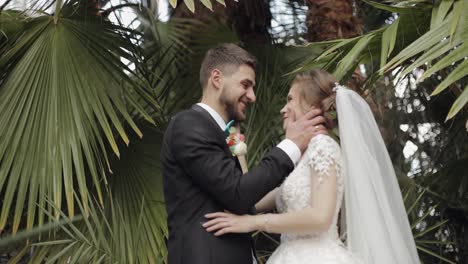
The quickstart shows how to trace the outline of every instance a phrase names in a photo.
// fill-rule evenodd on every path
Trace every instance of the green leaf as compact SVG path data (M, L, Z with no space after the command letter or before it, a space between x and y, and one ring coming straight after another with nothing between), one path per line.
M338 51L339 49L348 45L352 45L359 41L360 38L352 38L350 39L344 39L334 45L331 45L331 47L327 49L316 58L316 60L320 60L324 58L330 54ZM313 47L317 44L315 43L311 43L307 45Z
M116 232L116 235L121 236L121 240L129 241L133 250L127 253L134 253L138 259L144 259L145 256L155 258L159 256L165 257L166 252L164 238L168 236L168 231L166 225L166 214L164 204L164 200L162 178L162 172L160 164L160 151L163 134L153 127L143 124L145 137L142 140L134 139L132 145L123 152L120 160L113 159L114 173L110 182L110 187L112 191L113 205L118 206L117 210L123 215L119 218L125 222L123 224L120 219L113 224L123 225L128 229L128 233L124 234ZM133 179L132 184L127 179Z
M454 5L454 8L452 12L452 19L450 29L450 36L451 42L457 29L460 19L462 12L465 11L464 8L465 1L461 0L462 1L456 1Z
M382 34L382 38L381 43L382 41L381 54L381 69L387 62L387 60L391 54L395 46L396 39L397 37L398 27L400 19L397 19L396 21L385 29Z
M446 241L430 240L416 240L416 243L421 244L430 244L447 245L456 245L456 242Z
M29 245L25 246L20 250L17 252L15 256L9 259L8 264L13 264L22 263L21 261L29 252Z
M450 264L456 264L456 262L454 262L448 259L443 257L436 253L421 246L417 246L417 249L423 251L423 252L435 257Z
M216 1L224 6L226 6L225 1L226 0L216 0Z
M419 67L425 64L430 64L432 61L437 59L444 54L454 47L450 44L448 39L444 39L446 40L441 41L429 49L425 50L423 54L418 57L411 65L404 67L406 68L401 74L402 77L405 76L414 70L414 69ZM424 73L424 78L421 77L421 81L427 77Z
M34 243L33 246L49 246L54 245L69 244L69 243L74 241L69 239L66 239L62 240L57 240L44 242Z
M453 83L467 75L468 75L468 71L466 70L468 67L468 60L465 59L446 77L445 78L436 88L431 95L432 96L436 95L443 91Z
M451 0L442 0L444 1L440 1L440 4L432 9L432 13L431 20L430 29L432 29L438 26L445 18L448 12L452 6L455 1Z
M461 94L454 103L449 111L446 121L452 118L465 106L468 101L468 86L466 86Z
M116 155L120 154L117 144L120 140L128 144L129 140L123 125L128 124L136 134L142 135L130 115L127 102L147 101L141 97L151 97L146 91L137 85L124 71L125 67L121 61L121 56L132 57L129 53L133 46L122 29L108 23L89 19L82 21L76 18L61 18L55 26L52 16L32 18L28 23L27 29L15 45L0 56L0 63L11 69L0 86L0 133L2 137L0 144L0 192L4 193L0 218L0 231L4 227L13 210L13 234L17 231L22 219L23 211L27 207L27 227L31 228L36 220L39 224L43 223L44 215L41 211L36 215L37 205L44 206L44 197L49 196L60 209L64 192L69 215L74 216L74 199L72 194L75 188L79 189L85 212L88 208L87 201L89 189L93 189L102 203L102 188L106 181L104 172L108 163L107 148L111 147ZM140 106L139 114L148 116ZM69 6L64 5L61 11L65 13ZM54 215L58 215L57 209Z
M213 9L212 5L211 0L200 0L203 5L212 11L213 11Z
M194 0L184 0L184 2L190 11L193 13L195 12L195 5Z
M169 0L169 2L173 8L176 8L177 6L177 2L179 1L175 0Z
M73 242L71 243L60 251L60 252L51 258L47 260L46 264L53 263L59 259L59 258L65 254L77 244L79 242Z
M417 224L423 221L431 214L432 210L434 210L439 206L437 203L436 205L429 207L424 214L411 224L411 229L416 229L414 228L418 225ZM419 236L415 236L415 238L420 236L418 235ZM415 201L415 203L417 202L419 201Z
M410 207L407 209L407 213L409 214L418 206L419 202L423 197L425 193L425 191L422 191L418 196L412 203ZM408 193L409 195L409 192Z
M436 72L441 70L447 67L452 65L460 60L465 58L468 54L468 43L463 43L462 45L452 50L435 64L431 67L420 77L420 81L422 81ZM443 48L439 50L443 51L442 52L446 50L446 48ZM430 59L434 58L436 56L432 55ZM425 53L430 53L429 51ZM451 48L450 46L447 48ZM439 53L438 51L436 55Z
M45 234L52 231L58 227L58 226L63 225L69 224L73 222L76 222L82 219L81 217L72 217L74 218L63 219L39 226L34 227L30 230L23 230L14 235L7 236L0 239L0 249L6 248L10 246L16 246L20 243L24 243L27 239L39 237L40 235Z
M375 7L376 8L387 11L395 13L404 14L411 14L415 12L421 12L421 9L413 7L398 7L394 5L393 6L389 5L381 4L382 3L367 0L363 0L363 2L364 2Z
M94 199L90 198L88 217L84 217L79 222L62 221L59 226L63 232L56 231L43 242L36 242L32 245L41 249L34 252L32 259L41 258L55 260L59 263L70 261L68 260L91 263L97 263L101 261L116 263L144 263L149 260L162 260L167 259L167 253L165 243L168 233L163 195L161 167L159 163L162 138L163 134L152 126L145 123L138 123L145 135L144 139L140 139L135 135L131 136L132 143L129 147L119 146L122 150L122 155L120 159L112 158L111 163L114 173L109 179L109 191L106 195L104 206ZM84 208L78 199L77 203L80 213L84 214ZM60 216L67 220L69 219L64 212L60 211Z
M427 32L422 36L408 46L393 58L384 68L385 71L394 68L398 66L403 62L416 55L432 47L436 44L443 40L448 34L448 28L447 30L448 24L447 19L445 22L439 25L440 26Z
M56 5L54 15L54 24L57 24L60 14L62 7L62 1L64 0L57 0L56 3Z
M442 221L434 225L429 227L422 232L415 234L414 233L414 238L417 238L422 236L440 227L448 222L449 221L448 219L443 221Z
M357 60L361 53L367 46L374 36L375 35L365 35L360 39L348 53L348 54L341 59L336 68L334 72L334 76L339 80L341 80L348 72L356 70L354 69L356 68L350 66L354 65L359 62Z

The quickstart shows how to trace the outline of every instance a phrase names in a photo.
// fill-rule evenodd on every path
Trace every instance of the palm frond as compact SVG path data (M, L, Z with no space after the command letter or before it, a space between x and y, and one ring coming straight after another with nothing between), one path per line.
M155 21L148 23L142 23L141 29L146 36L143 45L145 47L143 57L147 58L140 64L139 73L146 82L152 89L153 93L160 103L163 110L159 115L167 121L172 115L185 108L186 108L200 100L202 91L199 82L199 69L205 53L209 49L223 42L229 42L238 43L239 41L233 30L215 20L210 20L202 22L191 19L185 19L173 18L166 24Z
M455 1L448 0L434 3L422 1L406 1L409 3L396 2L389 5L368 1L366 2L380 9L399 14L391 24L356 38L330 42L312 43L305 48L325 47L323 54L318 57L311 57L298 71L314 67L321 67L333 72L335 76L346 81L352 74L358 65L366 63L374 66L374 61L380 61L380 67L371 70L369 80L366 84L369 88L378 77L389 71L398 69L400 78L404 78L416 68L426 67L426 72L420 77L419 82L437 72L443 72L450 66L449 74L441 74L444 79L433 91L432 97L450 87L460 97L454 103L447 115L447 119L452 118L464 107L468 100L465 86L461 80L466 77L468 64L467 60L468 54L468 49L465 41L468 37L468 4L467 0Z
M184 3L188 8L191 12L196 12L195 7L195 0L183 0ZM211 0L197 0L199 1L206 7L211 10L212 10L212 5ZM173 8L176 8L178 4L178 1L176 0L169 0L169 2ZM225 1L223 0L215 0L219 3L225 6Z
M96 192L100 202L103 203L102 186L106 184L105 171L109 170L108 156L105 150L107 145L111 146L115 155L119 156L118 139L129 144L129 137L123 126L127 123L138 136L143 135L129 114L128 107L136 105L137 100L142 97L153 105L155 104L148 92L135 84L125 71L132 72L119 59L123 56L130 57L131 44L122 33L122 29L107 22L89 18L85 19L73 17L76 2L64 6L57 24L51 16L33 17L25 26L26 30L13 46L0 56L0 66L7 69L7 74L0 88L0 111L3 113L0 118L0 190L4 195L0 220L0 229L4 228L8 218L13 213L13 233L17 231L21 221L24 207L27 207L27 227L31 228L35 222L42 224L44 220L44 213L40 212L36 215L37 205L44 208L46 196L50 196L56 207L61 209L62 193L66 194L67 214L72 217L75 213L73 191L78 188L85 214L88 210L88 193L92 190ZM146 112L140 112L148 121L153 122ZM59 217L57 210L53 216ZM16 206L12 209L13 201Z
M49 224L22 232L10 238L0 240L0 246L5 246L19 242L26 243L32 251L31 262L42 261L49 263L81 263L85 262L94 263L164 263L167 259L165 243L168 234L163 196L161 170L159 159L162 137L162 133L152 126L143 123L139 125L145 135L145 139L140 139L135 136L131 137L132 143L129 147L121 146L122 155L120 160L116 158L111 160L113 174L108 176L110 192L106 192L104 206L96 199L90 198L89 207L86 212L83 205L77 197L76 202L78 204L80 217L70 218L66 213L56 206L53 200L45 201L60 213L60 219L56 219L49 211L43 208L45 214L49 215L52 220Z
M445 263L457 263L454 261L449 259L445 256L447 251L456 243L447 239L446 233L449 228L449 219L446 219L440 215L439 204L431 199L430 200L430 195L427 191L416 184L411 180L412 184L403 191L404 200L416 244L420 257L424 261L428 256L432 259L436 259Z

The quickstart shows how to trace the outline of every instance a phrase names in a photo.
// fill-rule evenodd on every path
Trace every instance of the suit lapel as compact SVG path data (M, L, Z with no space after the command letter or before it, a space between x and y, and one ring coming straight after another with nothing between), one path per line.
M212 129L217 132L216 133L218 140L222 141L222 145L224 150L228 155L232 155L232 154L226 142L226 137L225 132L221 130L221 129L215 120L204 108L196 104L192 106L192 109L198 112L205 118L209 120L211 125L213 126L209 128Z

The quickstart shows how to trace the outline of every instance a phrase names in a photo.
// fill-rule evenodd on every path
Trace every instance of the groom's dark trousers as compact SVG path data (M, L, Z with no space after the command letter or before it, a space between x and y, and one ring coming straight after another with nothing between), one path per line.
M205 230L201 225L206 221L205 214L227 210L237 214L246 214L251 212L256 202L273 189L278 186L293 169L294 165L288 155L278 147L273 148L261 161L258 165L243 176L239 162L231 153L226 142L226 135L207 111L198 105L194 105L191 109L183 111L172 118L164 135L162 151L162 158L165 200L168 219L169 237L167 243L169 264L252 264L252 243L251 234L229 234L217 237Z

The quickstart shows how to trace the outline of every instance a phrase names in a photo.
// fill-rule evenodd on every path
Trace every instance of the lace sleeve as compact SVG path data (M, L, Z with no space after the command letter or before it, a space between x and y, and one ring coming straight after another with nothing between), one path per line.
M323 135L318 135L310 140L307 152L308 158L308 162L312 169L316 172L317 177L317 187L325 180L330 173L330 169L334 168L334 170L339 176L340 164L340 148L337 142L329 136Z

